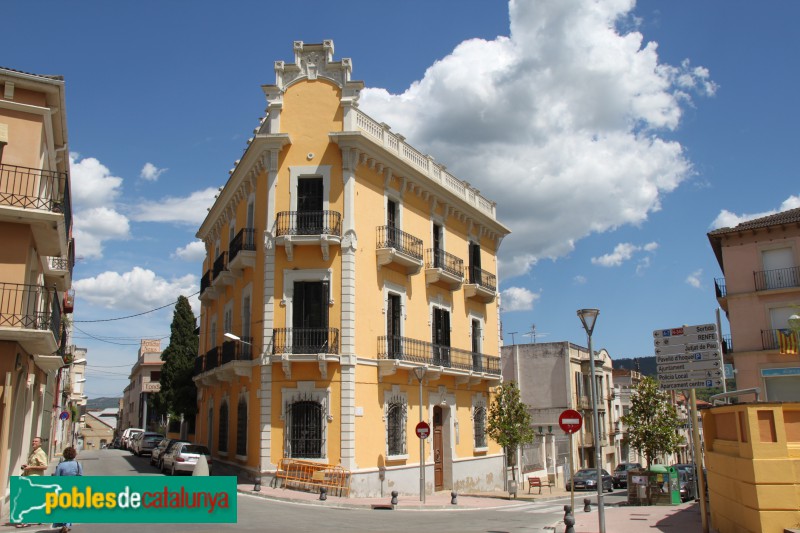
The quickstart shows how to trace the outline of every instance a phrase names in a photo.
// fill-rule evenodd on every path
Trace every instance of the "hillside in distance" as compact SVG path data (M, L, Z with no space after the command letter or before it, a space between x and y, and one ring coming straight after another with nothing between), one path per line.
M639 370L643 375L650 376L656 376L657 372L656 356L647 356L645 357L618 359L613 360L613 368L618 369L634 370L636 367L636 361L638 361L639 366Z

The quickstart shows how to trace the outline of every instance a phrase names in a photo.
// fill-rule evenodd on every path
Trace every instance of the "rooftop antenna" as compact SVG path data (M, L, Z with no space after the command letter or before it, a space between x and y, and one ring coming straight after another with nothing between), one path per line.
M519 333L515 331L509 333L512 337L512 346L515 345L515 338L514 336Z
M532 323L530 332L523 334L530 337L531 337L532 343L535 344L536 342L537 335L540 336L545 336L549 334L547 333L537 333L535 324L533 324Z

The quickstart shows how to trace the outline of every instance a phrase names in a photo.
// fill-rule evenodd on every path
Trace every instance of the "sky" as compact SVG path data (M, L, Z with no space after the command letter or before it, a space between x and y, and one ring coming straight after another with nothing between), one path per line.
M65 76L77 261L72 282L76 293L73 343L88 349L87 396L121 396L141 338L161 338L165 348L176 297L198 292L204 251L194 234L266 109L261 85L275 83L274 61L293 62L292 41L335 41L334 59L352 58L352 78L365 81L359 107L496 202L498 219L513 231L501 244L499 275L503 334L505 343L570 341L585 346L587 338L575 311L582 308L600 309L592 339L594 349L606 348L613 359L654 355L652 330L715 322L714 278L722 276L706 237L707 231L800 205L795 153L800 104L797 97L799 36L793 26L800 13L800 3L790 0L756 3L739 0L527 0L353 1L346 3L315 1L281 2L142 1L125 3L10 0L3 5L7 46L0 57L0 66L40 74Z

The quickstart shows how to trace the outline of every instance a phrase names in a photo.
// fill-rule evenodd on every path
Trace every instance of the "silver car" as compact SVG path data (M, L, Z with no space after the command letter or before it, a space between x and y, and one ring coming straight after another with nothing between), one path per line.
M161 468L162 472L174 475L181 473L193 473L195 467L200 455L205 455L209 470L209 475L211 474L212 466L211 452L206 446L184 442L180 442L173 445L170 451L164 454L161 460L162 465Z

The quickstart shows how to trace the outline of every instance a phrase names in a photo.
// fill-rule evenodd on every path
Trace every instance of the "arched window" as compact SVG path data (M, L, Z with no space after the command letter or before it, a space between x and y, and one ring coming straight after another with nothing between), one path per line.
M486 408L483 406L476 406L474 412L473 418L474 424L474 443L475 448L483 448L487 447L486 436Z
M223 452L227 452L228 434L228 402L222 402L219 411L219 421L218 444L218 451Z
M389 456L403 455L407 454L406 443L407 407L402 398L392 398L387 408L386 426L387 430L387 451Z
M236 454L240 456L245 456L247 453L247 413L248 409L246 399L242 397L238 400L237 413L237 433Z
M287 442L288 448L288 456L294 458L322 458L324 441L323 410L321 403L313 400L301 400L288 405L286 425L288 434Z

